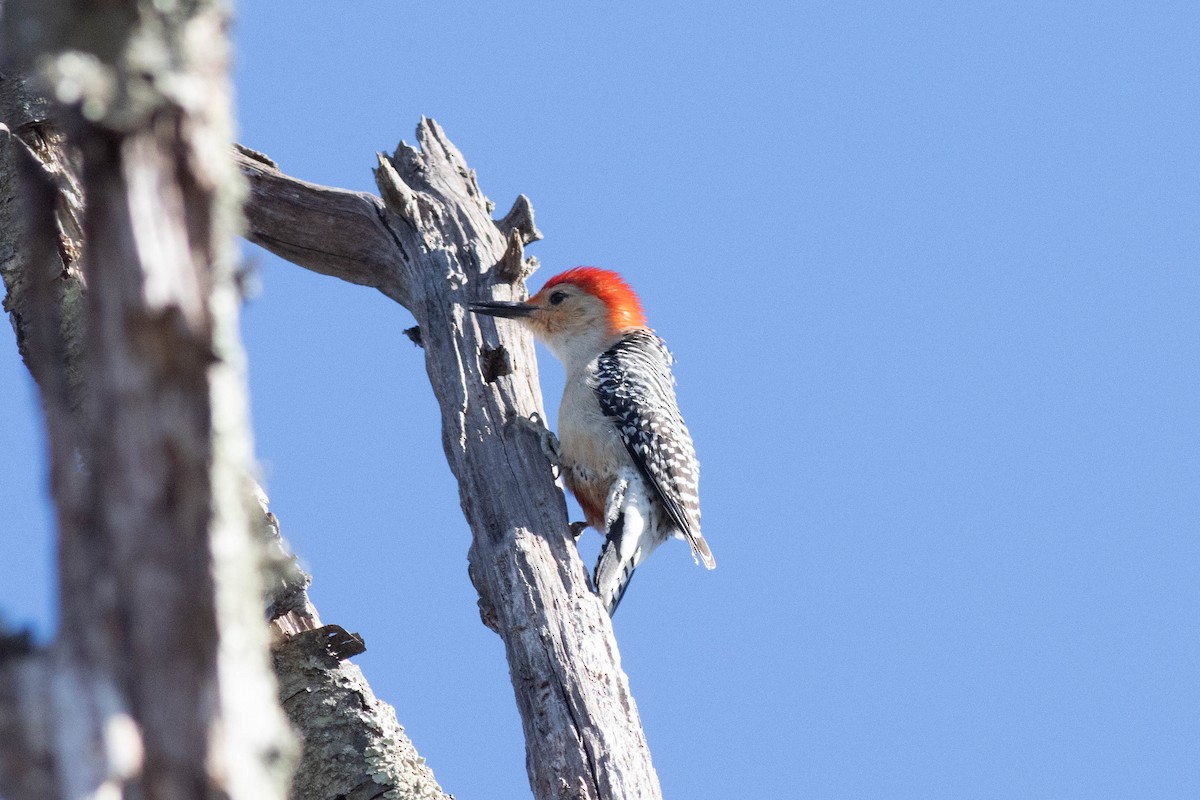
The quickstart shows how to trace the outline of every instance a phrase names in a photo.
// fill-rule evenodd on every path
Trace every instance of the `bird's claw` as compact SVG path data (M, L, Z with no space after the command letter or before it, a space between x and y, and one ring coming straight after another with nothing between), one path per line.
M561 477L561 446L557 437L545 424L538 413L534 412L529 418L518 416L514 418L513 423L532 432L538 439L539 445L542 452L550 462L555 479Z
M573 538L577 540L588 526L587 521L577 521L569 523L569 527L572 534Z

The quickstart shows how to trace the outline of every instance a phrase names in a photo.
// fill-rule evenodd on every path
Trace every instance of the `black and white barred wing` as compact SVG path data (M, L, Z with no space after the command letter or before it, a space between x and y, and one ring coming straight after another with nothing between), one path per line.
M603 413L613 419L634 462L657 496L674 525L709 569L715 568L715 560L701 533L698 494L699 467L690 435L679 411L674 389L670 354L659 338L649 331L639 330L627 334L598 358L595 390Z

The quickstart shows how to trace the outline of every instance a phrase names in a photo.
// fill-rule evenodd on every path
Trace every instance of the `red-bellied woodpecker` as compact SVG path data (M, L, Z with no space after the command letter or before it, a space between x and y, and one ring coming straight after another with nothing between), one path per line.
M585 513L587 523L606 536L593 576L598 595L611 615L615 611L637 566L671 535L684 539L709 570L716 562L701 532L698 496L698 465L691 438L677 407L670 352L648 326L639 298L617 273L592 267L577 267L553 277L527 303L480 302L469 305L473 312L519 320L547 345L566 367L566 382L558 420L562 475Z

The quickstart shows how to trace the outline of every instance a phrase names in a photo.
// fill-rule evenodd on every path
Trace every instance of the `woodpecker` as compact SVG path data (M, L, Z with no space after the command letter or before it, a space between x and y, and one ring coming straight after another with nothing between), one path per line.
M701 532L698 493L698 465L691 437L678 409L671 366L672 358L664 343L649 327L639 298L618 273L593 267L576 267L553 277L528 302L476 302L468 307L475 313L518 320L544 342L566 368L566 382L558 418L562 476L583 510L588 524L606 537L593 575L594 586L609 615L614 613L636 568L670 536L683 539L709 570L715 568L715 560Z

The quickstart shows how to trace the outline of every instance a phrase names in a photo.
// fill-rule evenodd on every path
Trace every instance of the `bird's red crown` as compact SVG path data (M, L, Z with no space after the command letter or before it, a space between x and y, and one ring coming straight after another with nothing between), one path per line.
M549 279L538 294L544 293L553 286L564 284L572 284L600 299L607 306L609 325L614 332L639 327L647 327L647 321L640 300L634 291L619 274L613 271L589 266L580 266L568 270Z

